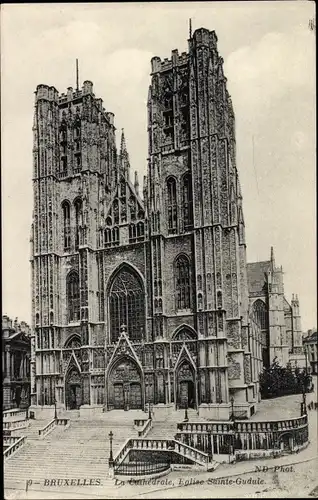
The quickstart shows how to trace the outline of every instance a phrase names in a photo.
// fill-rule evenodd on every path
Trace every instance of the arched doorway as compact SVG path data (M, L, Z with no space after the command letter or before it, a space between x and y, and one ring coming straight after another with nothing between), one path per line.
M144 405L143 400L143 385L142 378L139 367L135 361L127 356L119 360L114 364L109 373L107 386L108 394L108 409L122 409L126 410L133 409L142 409Z
M178 408L196 408L196 399L195 376L194 371L189 362L184 360L179 366L177 373L176 381L177 385L177 397L176 399Z
M79 372L77 368L72 367L69 371L66 377L65 382L65 397L66 409L72 410L77 409L81 406L82 402L82 392L81 377Z
M279 436L278 440L279 444L279 447L283 453L284 452L290 453L293 451L294 445L294 441L292 432L288 432L285 432Z

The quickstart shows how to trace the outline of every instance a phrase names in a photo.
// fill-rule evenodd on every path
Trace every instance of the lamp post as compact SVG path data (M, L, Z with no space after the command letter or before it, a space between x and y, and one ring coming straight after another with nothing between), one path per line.
M233 422L234 420L234 397L232 396L230 400L231 406L231 414L230 418Z
M55 396L54 401L54 419L57 420L57 409L56 402L57 404L56 398Z
M150 420L152 419L151 412L150 400L149 398L148 407L148 419Z
M188 410L186 405L185 410L185 416L184 421L187 422L188 422L189 418L188 420Z
M57 420L57 407L56 392L56 386L55 384L54 397L54 419Z
M113 437L113 432L111 431L110 430L109 435L110 448L109 461L109 467L113 467L114 463L112 447Z
M235 448L236 430L235 420L234 411L234 397L232 396L230 400L231 406L231 414L230 419L232 420L233 424L233 437L231 446L230 451L230 456L235 454Z
M302 407L303 405L302 411L303 409L302 414L307 414L306 397L305 382L303 385L303 392L302 397L303 395Z

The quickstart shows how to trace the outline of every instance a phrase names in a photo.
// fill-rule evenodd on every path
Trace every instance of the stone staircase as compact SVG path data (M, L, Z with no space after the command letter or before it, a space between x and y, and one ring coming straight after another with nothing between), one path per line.
M75 486L60 487L51 483L51 480L64 479L79 481L88 480L99 480L101 486L96 486L99 493L102 487L114 487L114 480L108 477L108 462L110 449L109 438L109 432L113 431L113 455L119 450L127 438L137 436L133 423L133 412L108 412L93 420L80 419L73 413L68 427L59 426L41 440L38 435L38 429L43 428L47 421L33 421L28 431L26 444L4 463L4 479L5 489L16 489L25 490L28 481L28 489L74 493L83 493L83 487ZM69 414L64 417L70 418ZM46 479L46 486L43 485Z
M178 432L177 427L177 423L184 422L185 416L185 410L178 410L168 415L163 416L163 415L157 416L154 411L152 429L150 430L146 437L157 439L173 439ZM188 409L187 412L189 421L193 421L198 422L204 419L198 417L196 410L192 409Z

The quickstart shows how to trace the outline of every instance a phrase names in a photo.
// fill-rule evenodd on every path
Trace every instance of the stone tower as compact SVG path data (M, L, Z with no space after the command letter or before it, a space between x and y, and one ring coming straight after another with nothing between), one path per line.
M246 248L241 193L236 163L235 122L233 107L226 85L226 79L223 73L223 60L218 54L216 33L203 28L195 31L189 42L189 52L180 54L174 49L170 59L152 58L152 77L148 100L148 129L149 133L148 194L149 237L153 262L152 285L154 293L154 321L155 338L169 339L176 323L176 314L179 322L188 323L198 334L197 370L198 404L212 417L229 416L230 399L234 397L234 405L240 408L247 407L257 400L260 349L258 337L253 351L250 347L252 332L248 311L248 296L246 266ZM191 296L188 302L179 295L174 296L175 286L174 268L179 258L181 267L190 264Z
M31 239L32 293L32 317L34 336L32 340L32 404L51 405L55 398L63 400L63 359L60 351L69 332L61 327L72 323L72 335L80 340L80 344L86 346L91 342L88 320L96 315L96 256L94 252L100 235L99 220L108 202L116 182L117 166L114 119L113 114L105 111L102 100L95 98L92 82L85 81L81 90L69 87L66 94L59 95L54 86L38 85L35 94L35 106L33 130L34 141L33 150L33 182L34 206ZM68 310L65 284L68 279L75 290L78 284L78 293L72 296L72 308ZM88 378L83 374L84 392L88 390ZM76 358L70 360L76 367Z
M271 364L276 357L281 365L286 366L289 359L289 346L287 337L284 308L284 291L283 270L282 266L276 266L273 247L271 248L270 268L268 274L268 300L269 322L269 329L270 333L269 338L269 359Z

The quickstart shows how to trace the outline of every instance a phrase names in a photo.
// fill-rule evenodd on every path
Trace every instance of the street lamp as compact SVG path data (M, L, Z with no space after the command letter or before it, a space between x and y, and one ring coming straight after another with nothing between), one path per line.
M54 419L57 420L57 408L56 404L57 406L56 393L56 386L55 384L54 399Z
M148 419L150 420L152 419L151 412L150 400L149 398L148 407Z
M234 397L232 396L230 400L231 406L231 414L230 418L233 422L234 420Z
M185 406L185 416L184 420L186 423L189 419L188 420L188 415L187 406Z
M304 383L303 385L303 391L302 395L303 397L302 406L303 406L302 410L302 414L307 414L306 398L305 385Z
M236 431L235 419L234 412L234 397L232 396L230 400L231 406L231 413L230 420L232 420L233 424L233 432L232 443L230 446L230 455L234 455L235 451L235 447Z
M54 401L54 419L57 420L57 409L56 402L57 404L56 398L55 396Z
M109 461L109 467L113 467L114 463L112 447L113 437L113 433L111 430L109 433L110 448Z

